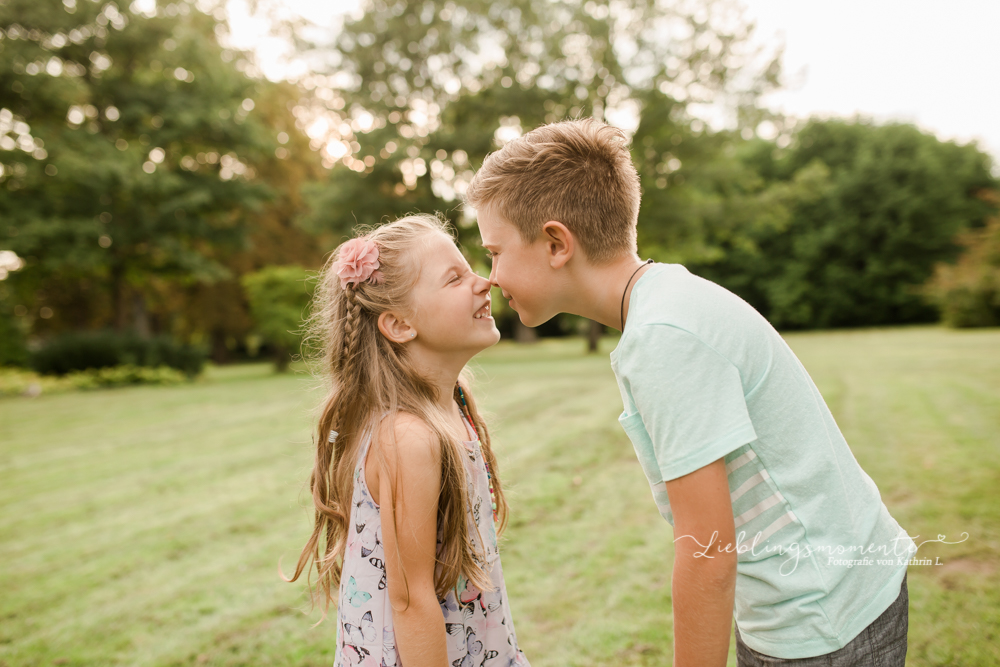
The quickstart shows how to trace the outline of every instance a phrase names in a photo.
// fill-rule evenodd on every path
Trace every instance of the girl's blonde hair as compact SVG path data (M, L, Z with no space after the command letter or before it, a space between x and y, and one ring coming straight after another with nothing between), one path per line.
M342 288L334 267L343 246L337 248L321 273L307 327L307 345L317 351L322 373L331 382L316 429L316 459L309 484L315 507L315 527L298 560L292 582L313 565L318 576L313 595L327 608L340 582L352 504L353 483L362 437L370 429L374 438L380 416L387 412L392 420L400 410L422 419L438 439L441 453L441 487L438 504L438 526L442 541L438 547L435 586L439 599L456 586L461 575L482 590L492 587L483 567L484 560L472 540L467 522L469 493L464 462L465 449L448 426L449 420L437 403L436 388L415 369L406 346L389 340L378 330L377 319L383 311L412 312L411 294L420 272L415 252L430 235L442 234L455 239L447 223L432 215L411 215L373 229L366 236L377 243L382 280L376 285L368 281ZM464 372L461 382L487 465L492 473L500 530L506 525L507 509L487 429L468 386L468 377ZM379 453L392 452L394 443L383 443ZM400 496L394 483L393 502ZM330 442L331 431L338 432L334 443Z

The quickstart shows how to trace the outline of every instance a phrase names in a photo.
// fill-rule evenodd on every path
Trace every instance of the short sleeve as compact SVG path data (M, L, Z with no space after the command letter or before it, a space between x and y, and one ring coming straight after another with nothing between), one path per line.
M656 463L663 480L671 480L696 470L757 439L749 416L738 368L695 335L670 325L646 324L629 333L620 358L622 380L632 398L635 410L648 434Z

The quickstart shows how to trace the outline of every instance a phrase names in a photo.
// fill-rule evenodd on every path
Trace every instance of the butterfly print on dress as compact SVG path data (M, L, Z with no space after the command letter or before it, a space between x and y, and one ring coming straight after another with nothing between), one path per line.
M464 462L468 484L467 526L476 547L476 559L483 567L492 586L482 591L461 577L458 585L438 600L446 630L448 660L442 667L528 667L528 662L519 650L506 601L502 570L498 558L495 529L490 511L489 483L482 454L475 440L463 443L470 454ZM400 667L387 584L385 547L381 538L381 517L368 489L364 473L364 464L370 441L366 439L361 444L356 465L347 548L344 555L338 610L337 652L333 667ZM440 550L441 529L439 525L438 536Z

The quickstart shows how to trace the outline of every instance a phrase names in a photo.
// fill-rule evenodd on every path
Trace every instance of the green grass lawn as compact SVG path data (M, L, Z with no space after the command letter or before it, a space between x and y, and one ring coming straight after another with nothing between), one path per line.
M175 387L144 387L0 400L0 665L332 665L335 626L309 610L303 584L282 582L277 564L289 572L310 529L309 499L305 483L311 464L311 427L318 394L306 375L274 375L266 365L213 369L197 384ZM606 355L616 341L607 339L600 355L585 356L581 340L547 341L531 346L499 345L476 359L480 404L488 411L513 514L502 555L520 643L534 666L669 665L671 532L656 511L631 446L616 422L622 404ZM959 545L925 544L918 554L944 564L910 567L910 665L997 665L1000 655L1000 330L954 332L933 327L788 335L787 339L819 385L862 466L876 481L891 512L912 535L970 539Z

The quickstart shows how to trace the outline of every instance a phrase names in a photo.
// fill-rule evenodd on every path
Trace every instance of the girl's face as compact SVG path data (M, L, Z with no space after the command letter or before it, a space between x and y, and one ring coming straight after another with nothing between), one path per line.
M476 274L450 238L442 234L432 234L421 246L417 259L420 275L414 289L412 316L408 319L416 336L412 343L429 351L447 354L467 353L470 357L500 341L500 334L491 315L490 293L491 281Z

